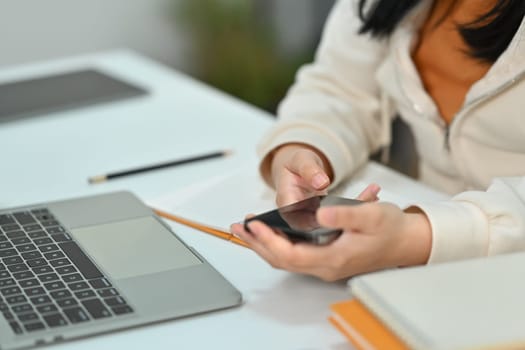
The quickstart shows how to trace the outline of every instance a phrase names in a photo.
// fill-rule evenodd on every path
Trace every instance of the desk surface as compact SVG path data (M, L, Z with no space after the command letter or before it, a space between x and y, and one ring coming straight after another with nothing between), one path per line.
M0 82L85 67L95 67L151 90L149 96L74 110L0 123L0 147L3 161L0 188L0 208L116 190L130 190L145 200L176 190L255 160L255 143L273 122L271 115L129 51L113 51L0 70ZM180 237L194 247L243 293L245 303L241 307L85 339L51 347L74 349L143 349L149 346L165 349L211 348L260 349L348 349L348 343L327 321L330 303L348 298L345 283L330 283L273 269L249 250L179 225L170 223ZM234 149L234 156L131 176L97 185L86 183L89 176L221 149ZM385 177L402 187L411 185L411 181L376 166L362 173L365 180L382 181ZM423 196L429 194L419 185L413 185Z

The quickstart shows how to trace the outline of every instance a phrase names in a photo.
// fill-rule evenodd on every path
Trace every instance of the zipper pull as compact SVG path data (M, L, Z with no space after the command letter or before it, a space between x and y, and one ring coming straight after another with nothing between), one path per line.
M449 140L450 134L450 125L447 125L445 129L444 142L444 146L445 150L450 151L450 144Z

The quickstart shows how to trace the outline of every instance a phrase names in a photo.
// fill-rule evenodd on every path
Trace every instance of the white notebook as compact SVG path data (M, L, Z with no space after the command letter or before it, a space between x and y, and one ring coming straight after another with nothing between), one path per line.
M386 271L355 277L349 281L350 292L387 326L410 346L416 349L525 349L525 253L515 253L486 258L482 258L427 266Z

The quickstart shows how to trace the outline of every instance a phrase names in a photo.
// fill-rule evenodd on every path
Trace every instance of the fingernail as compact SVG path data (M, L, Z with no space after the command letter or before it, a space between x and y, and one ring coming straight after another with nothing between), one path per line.
M329 181L329 179L327 175L322 173L319 173L315 175L312 180L312 184L314 187L315 188L320 188L327 184Z
M380 190L380 186L376 184L371 184L370 190L375 194L377 194Z

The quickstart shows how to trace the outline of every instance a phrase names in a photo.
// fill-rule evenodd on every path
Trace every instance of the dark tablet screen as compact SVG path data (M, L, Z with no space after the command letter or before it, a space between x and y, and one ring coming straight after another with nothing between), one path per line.
M38 77L30 79L10 82L0 84L0 121L32 115L36 115L68 109L87 106L93 104L118 100L146 94L146 90L110 76L93 69L86 69L61 74Z

